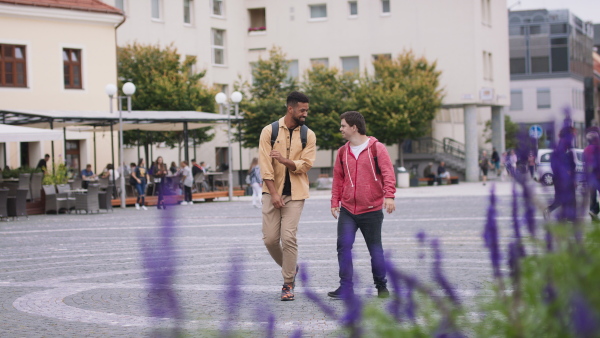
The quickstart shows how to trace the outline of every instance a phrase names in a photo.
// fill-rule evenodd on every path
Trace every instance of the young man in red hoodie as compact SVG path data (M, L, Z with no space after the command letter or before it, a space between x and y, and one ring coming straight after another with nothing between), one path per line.
M339 148L334 168L331 205L331 211L334 218L338 219L337 238L337 248L339 268L340 286L337 290L327 293L331 298L342 298L353 294L353 268L351 252L357 230L360 229L366 242L371 258L372 271L375 285L378 291L378 297L383 298L389 297L389 292L387 288L386 271L381 238L382 223L384 218L383 209L391 214L395 209L395 178L393 166L386 147L375 138L366 136L366 125L364 117L359 112L349 111L341 114L341 125L340 130L344 139L348 141L345 145Z

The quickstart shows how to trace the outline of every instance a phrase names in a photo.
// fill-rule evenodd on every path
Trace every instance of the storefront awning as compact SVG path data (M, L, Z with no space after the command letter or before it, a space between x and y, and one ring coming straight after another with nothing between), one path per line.
M63 139L63 134L59 131L25 127L0 124L0 143L13 142L34 142L50 140L59 140Z

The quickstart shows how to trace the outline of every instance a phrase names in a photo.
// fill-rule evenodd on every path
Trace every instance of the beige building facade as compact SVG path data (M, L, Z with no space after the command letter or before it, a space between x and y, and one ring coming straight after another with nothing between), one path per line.
M106 84L116 82L116 53L115 28L125 19L118 10L99 2L95 6L86 5L79 7L73 4L61 7L60 2L40 1L38 5L32 6L15 1L0 1L0 34L1 60L4 67L0 84L0 110L7 111L19 110L34 111L108 111L109 102L104 90ZM69 128L62 130L62 125L56 123L53 129L61 129L66 135L67 145L61 141L49 142L7 143L5 148L0 146L0 161L12 168L23 166L36 166L38 160L46 154L54 154L52 161L57 163L68 158L67 164L73 166L74 170L80 169L89 163L101 170L111 160L110 143L110 133L96 133L97 151L94 160L94 133L73 130ZM50 128L50 122L42 120L35 127Z

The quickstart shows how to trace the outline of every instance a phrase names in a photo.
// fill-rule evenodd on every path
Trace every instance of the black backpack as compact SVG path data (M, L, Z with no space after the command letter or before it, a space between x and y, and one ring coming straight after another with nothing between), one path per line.
M279 128L279 123L280 122L276 121L271 124L272 128L271 142L271 146L273 147L275 143L278 136ZM300 136L303 150L306 147L307 143L307 136L308 128L306 125L302 125L300 131Z

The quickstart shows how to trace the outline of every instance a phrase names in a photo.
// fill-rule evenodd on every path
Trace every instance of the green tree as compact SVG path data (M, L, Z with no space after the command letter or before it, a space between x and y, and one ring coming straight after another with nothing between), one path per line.
M321 65L317 65L311 69L307 71L304 77L304 81L301 85L301 89L310 99L310 109L307 124L318 136L317 141L317 145L320 150L331 150L331 165L333 168L333 154L344 142L340 132L338 131L340 126L340 116L343 112L351 110L356 110L356 106L354 98L354 90L357 85L353 82L358 79L358 75L349 73L343 74L339 72L336 68L328 68Z
M205 71L196 72L192 69L196 61L196 56L186 56L183 62L176 48L171 45L163 49L158 45L146 45L135 43L117 49L118 65L119 89L126 82L132 81L136 86L136 93L132 97L132 110L155 110L176 111L187 110L213 112L215 109L214 96L217 90L207 87L200 80L205 76ZM126 131L124 135L124 143L131 145L143 145L148 159L148 145L152 143L165 142L172 147L182 143L183 132L168 132ZM197 135L197 143L206 142L212 138L208 133L211 127L201 129L195 133L190 132L190 137Z
M505 141L505 149L516 149L518 142L518 135L520 128L519 124L512 121L509 115L504 115L504 121L505 135L504 133ZM485 142L488 143L492 143L491 130L491 120L487 120L485 124L484 132Z
M375 70L374 75L367 75L361 82L357 89L356 94L357 107L367 120L368 133L387 145L399 143L399 157L402 166L403 162L402 146L405 140L422 137L430 131L431 123L436 113L441 107L444 92L439 88L439 79L441 72L436 69L436 62L430 62L423 57L416 58L413 53L409 51L400 55L395 59L380 58L373 62Z
M286 112L286 99L289 92L297 89L296 81L288 76L289 61L286 60L286 56L279 47L273 47L269 52L269 59L264 59L260 58L255 64L252 71L253 83L236 84L236 89L246 92L247 100L243 100L240 107L244 115L244 119L241 123L242 133L242 141L244 146L249 148L258 147L259 143L260 133L265 126L281 118Z

